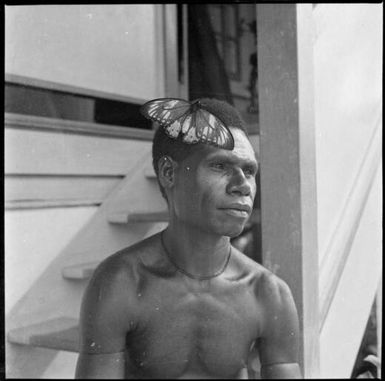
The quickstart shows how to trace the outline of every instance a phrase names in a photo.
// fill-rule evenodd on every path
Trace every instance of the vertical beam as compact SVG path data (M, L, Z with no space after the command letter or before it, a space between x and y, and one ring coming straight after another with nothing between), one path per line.
M183 73L181 81L179 84L179 97L181 98L188 99L189 89L189 82L188 84L189 77L188 72L189 74L188 50L189 49L188 42L188 4L182 4L182 16L181 14L182 19L181 28L183 30L178 30L178 33L182 33L183 40L182 44L183 48Z
M164 96L169 97L173 97L177 96L179 92L178 73L178 42L177 38L178 34L177 21L177 4L162 4L164 23L163 22L164 29L164 51L165 83L165 92Z
M317 377L319 366L319 350L318 265L315 160L315 140L313 104L313 41L312 8L311 4L257 4L258 58L260 141L262 248L264 265L286 281L291 288L299 314L301 335L300 348L300 364L305 378Z

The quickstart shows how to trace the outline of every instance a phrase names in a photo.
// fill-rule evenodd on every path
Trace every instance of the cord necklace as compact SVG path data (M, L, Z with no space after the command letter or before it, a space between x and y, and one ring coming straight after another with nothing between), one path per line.
M168 259L174 266L178 271L187 276L190 278L197 280L207 280L218 276L224 272L229 262L231 254L231 244L230 247L229 252L226 259L223 267L215 273L211 275L203 276L197 276L190 273L177 265L171 257L171 256L165 245L163 237L163 231L160 235L161 241L162 246L166 255Z

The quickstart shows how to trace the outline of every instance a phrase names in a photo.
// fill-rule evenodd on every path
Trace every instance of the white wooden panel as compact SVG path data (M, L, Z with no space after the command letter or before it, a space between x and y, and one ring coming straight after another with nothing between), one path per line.
M10 204L22 201L38 201L83 200L89 200L100 204L119 181L122 177L82 177L60 176L6 176L4 181L5 189L5 201Z
M377 170L381 160L381 126L379 123L372 135L359 169L355 176L355 180L346 200L343 203L343 211L338 222L337 228L333 233L332 238L327 247L327 250L322 259L320 269L320 310L321 328L324 321L341 275L347 259L350 253L351 247L364 210L365 210L367 199L370 193Z
M382 270L382 172L380 167L359 226L355 239L326 320L320 335L320 378L350 378L351 373L365 328L369 314L377 289Z
M138 158L147 152L150 158L151 142L147 141L107 138L67 134L63 133L12 129L6 129L4 135L5 151L4 173L9 174L73 174L96 175L125 175Z
M55 5L9 6L5 8L6 17L5 48L5 69L6 73L30 77L93 90L145 99L153 98L164 95L163 73L161 5L147 4L78 5Z
M5 216L4 244L5 248L5 297L5 315L9 312L34 283L41 276L52 261L96 211L97 207L88 207L86 208L75 208L23 211L6 211ZM61 277L58 269L57 278Z
M383 35L382 4L318 4L314 11L315 27L314 61L315 81L315 105L317 157L317 172L318 231L319 239L320 261L327 251L327 246L336 227L349 191L354 185L354 175L356 174L372 132L381 114L382 94L382 67Z
M44 372L41 377L43 379L73 379L74 377L78 356L78 353L60 351L57 355L54 360L50 363L48 367Z
M4 121L5 128L14 128L32 130L43 130L51 132L56 132L62 134L66 133L75 134L124 139L145 140L152 140L154 132L153 130L141 129L134 126L127 127L105 124L72 120L21 114L9 113L6 111Z

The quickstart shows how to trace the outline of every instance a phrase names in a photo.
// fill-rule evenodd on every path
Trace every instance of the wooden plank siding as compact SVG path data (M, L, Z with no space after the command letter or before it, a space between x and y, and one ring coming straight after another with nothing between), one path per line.
M74 175L125 175L129 170L134 158L141 156L146 150L150 156L150 142L124 139L104 139L100 137L95 137L49 132L5 129L5 174L45 174L55 175L59 174Z
M59 206L65 204L69 206L93 204L91 205L100 205L110 192L119 182L124 176L90 176L48 175L24 175L5 175L4 181L5 189L5 209L11 209L28 207L35 207L35 208L51 206L55 205Z
M312 4L257 4L258 65L260 125L261 214L263 263L288 283L293 293L299 315L301 336L300 345L300 364L305 378L316 377L319 369L318 288L317 215L316 206L314 116L313 103L312 20Z
M135 128L135 126L127 127L88 122L39 116L18 114L16 113L5 112L5 126L8 128L12 128L34 130L57 132L63 134L67 133L103 137L142 140L151 140L155 131Z
M100 205L107 196L119 183L137 161L138 156L142 157L147 152L148 161L147 166L151 167L151 141L154 131L150 131L112 126L102 126L102 132L97 124L76 122L21 115L7 114L5 121L5 161L4 165L5 205L6 209L35 209L51 207L70 207L92 205ZM80 131L75 131L78 126Z

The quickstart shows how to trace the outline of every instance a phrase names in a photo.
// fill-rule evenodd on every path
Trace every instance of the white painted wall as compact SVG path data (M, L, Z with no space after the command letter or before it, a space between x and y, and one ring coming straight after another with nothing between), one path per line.
M382 4L317 4L313 12L315 25L314 47L316 154L317 198L319 262L327 258L329 262L333 263L330 253L334 256L337 252L326 252L335 232L340 233L338 229L349 194L358 185L356 176L359 172L360 165L370 152L365 152L376 128L381 128L382 108ZM373 301L382 268L382 235L381 168L379 168L359 224L348 259L320 335L320 378L349 378Z
M6 128L4 135L5 146L4 151L5 158L4 167L5 174L21 174L68 175L124 175L129 171L132 161L146 151L150 153L150 142L143 140L123 139L52 132L20 129Z
M372 132L381 117L382 91L382 4L318 4L314 10L315 30L314 59L316 143L318 217L318 238L320 261L324 255L328 243L334 231L345 200L353 184L354 177L361 162Z
M380 166L365 208L360 225L357 231L349 257L320 336L320 378L350 378L356 355L364 333L370 310L378 288L378 283L382 273L382 170Z
M5 7L5 72L53 82L143 99L148 99L163 96L164 91L162 30L161 25L161 5L145 4L82 5L57 5L9 6Z
M5 216L5 272L5 313L6 315L39 277L65 246L68 242L92 216L97 208L92 206L84 208L73 208L6 211Z

